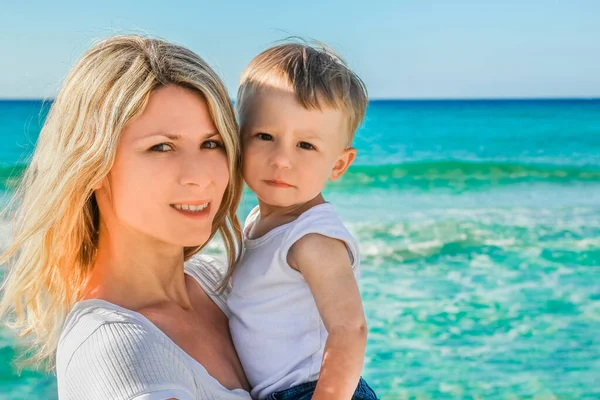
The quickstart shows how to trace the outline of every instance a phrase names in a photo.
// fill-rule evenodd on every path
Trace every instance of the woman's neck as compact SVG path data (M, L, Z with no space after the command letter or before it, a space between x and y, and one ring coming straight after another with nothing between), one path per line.
M191 308L191 303L186 289L184 271L184 248L167 244L156 240L140 233L124 229L111 229L110 233L101 227L99 234L98 250L96 259L84 290L84 298L100 298L132 310L138 310L155 305L167 302L176 302L184 308Z

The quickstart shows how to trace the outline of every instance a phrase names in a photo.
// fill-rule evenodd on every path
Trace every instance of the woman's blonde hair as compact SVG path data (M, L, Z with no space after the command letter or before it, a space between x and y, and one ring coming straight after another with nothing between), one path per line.
M93 46L72 69L52 105L39 137L33 157L14 196L17 205L12 243L0 258L0 264L11 264L3 288L3 297L0 303L0 316L14 310L14 319L9 325L21 335L32 338L33 362L49 361L48 368L54 367L54 355L64 319L75 302L81 299L83 286L94 262L97 249L99 212L93 192L94 188L109 172L112 167L119 138L126 124L142 112L152 92L165 85L174 84L193 90L204 98L214 123L224 140L229 168L229 181L220 208L215 217L210 238L219 232L225 244L229 263L227 280L240 253L241 229L235 213L242 193L242 180L240 170L240 148L233 108L227 92L220 78L201 58L186 48L160 40L133 35L110 37ZM203 246L183 249L186 260L201 249Z

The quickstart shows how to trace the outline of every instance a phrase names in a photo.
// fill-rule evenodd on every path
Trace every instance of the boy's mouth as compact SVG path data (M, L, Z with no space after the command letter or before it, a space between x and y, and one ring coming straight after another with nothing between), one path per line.
M282 188L288 188L293 186L281 180L265 180L266 183L271 186Z

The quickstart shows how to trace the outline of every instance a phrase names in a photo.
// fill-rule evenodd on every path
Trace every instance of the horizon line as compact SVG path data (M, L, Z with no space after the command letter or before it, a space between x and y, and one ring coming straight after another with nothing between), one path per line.
M585 100L589 101L600 100L600 95L596 96L555 96L533 97L377 97L369 98L369 102L402 101L413 102L417 102L421 101L425 102L448 101L540 101L540 100L544 101ZM17 97L0 97L0 102L17 102L21 101L26 102L30 101L31 102L36 101L40 102L47 101L52 101L56 98L41 98L25 97L21 98ZM231 102L235 102L235 99L230 98Z

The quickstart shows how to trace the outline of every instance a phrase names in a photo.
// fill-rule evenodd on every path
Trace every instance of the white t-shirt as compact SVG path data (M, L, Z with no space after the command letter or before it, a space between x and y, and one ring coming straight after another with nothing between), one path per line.
M63 328L57 351L57 375L59 400L161 400L172 398L183 400L217 399L228 400L250 400L249 394L243 389L228 390L209 374L203 366L185 352L149 320L141 314L100 299L91 299L78 302L69 313ZM211 258L203 255L196 255L185 264L185 273L193 277L218 306L227 314L226 297L228 291L219 294L216 290L222 279L224 267Z
M331 204L324 203L307 210L295 220L275 228L263 236L253 240L247 237L248 228L260 217L258 207L251 212L245 224L242 256L233 274L232 289L228 298L230 313L230 328L235 347L252 389L251 393L254 398L262 399L274 392L286 389L296 385L318 379L327 333L308 285L300 272L289 266L287 262L288 251L294 243L307 234L316 233L344 241L349 252L355 277L358 273L359 257L357 243L336 214Z

